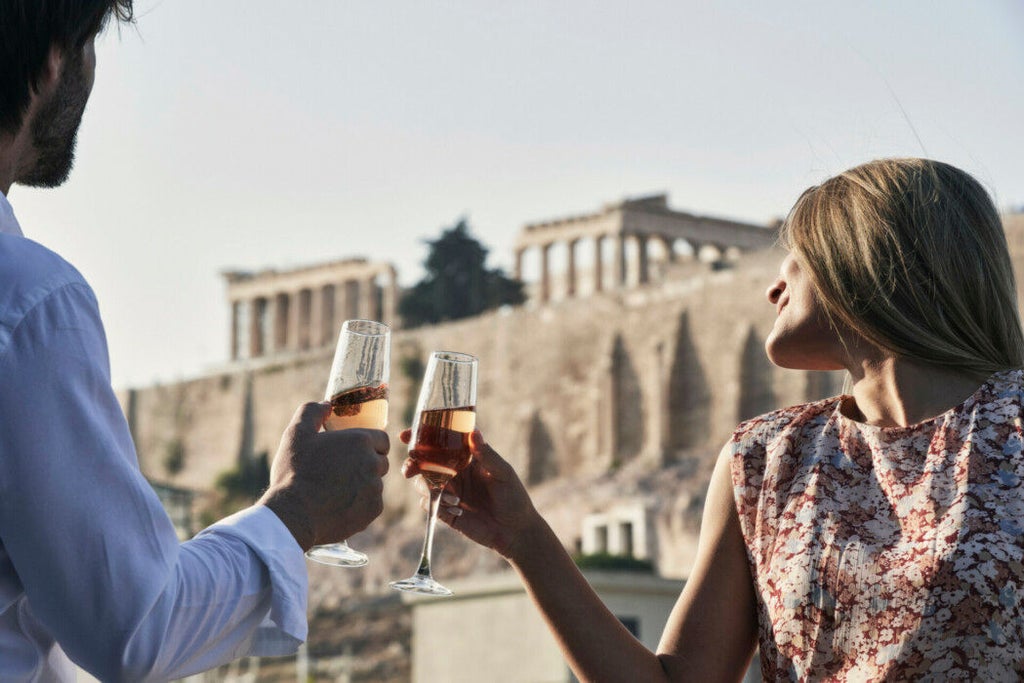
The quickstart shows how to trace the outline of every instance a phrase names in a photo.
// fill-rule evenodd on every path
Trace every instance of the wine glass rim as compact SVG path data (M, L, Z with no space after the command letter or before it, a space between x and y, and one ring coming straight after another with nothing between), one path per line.
M382 336L390 333L390 327L382 322L364 319L351 319L345 321L342 327L342 331L351 334L370 337L375 336Z
M464 363L474 363L478 361L477 357L463 352L443 351L434 351L431 355L437 359L449 362Z

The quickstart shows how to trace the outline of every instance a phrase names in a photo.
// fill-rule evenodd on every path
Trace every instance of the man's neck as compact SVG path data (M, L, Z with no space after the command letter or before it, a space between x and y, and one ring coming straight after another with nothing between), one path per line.
M6 197L9 196L10 188L13 183L13 175L3 162L2 158L0 158L0 194L2 194Z
M0 134L0 193L9 197L9 191L15 180L25 154L24 136L19 134L14 135L6 134Z
M0 132L0 190L5 196L9 196L10 189L23 171L34 163L36 154L31 141L30 121L36 105L32 104L26 113L20 128L14 132Z

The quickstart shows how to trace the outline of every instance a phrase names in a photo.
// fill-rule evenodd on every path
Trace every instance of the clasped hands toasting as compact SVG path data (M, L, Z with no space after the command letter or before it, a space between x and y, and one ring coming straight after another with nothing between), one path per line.
M299 408L284 435L271 470L271 484L262 500L289 528L309 558L330 565L356 567L367 563L367 555L349 547L345 539L368 526L383 510L383 477L388 471L389 438L387 434L390 331L386 325L372 321L350 320L343 324L323 403L309 403ZM408 479L416 476L428 522L419 567L410 578L390 583L396 589L432 595L451 595L451 591L433 579L430 562L435 523L438 517L470 539L507 556L519 535L539 518L512 467L487 445L475 424L477 358L466 354L434 351L427 362L412 427L401 432L400 439L411 448L401 471Z
M383 478L389 471L390 439L385 431L361 428L326 432L322 428L331 411L330 404L312 402L299 408L284 435L271 469L271 483L261 501L275 512L289 528L304 551L348 538L368 527L383 511ZM466 537L507 557L511 556L518 541L530 527L541 522L521 481L512 467L487 443L479 430L474 430L468 437L470 464L442 488L438 518ZM407 479L422 474L421 463L409 456L402 464L401 472ZM415 485L421 496L423 508L429 512L431 487L426 477L420 477ZM413 430L408 428L399 434L402 443L409 444Z

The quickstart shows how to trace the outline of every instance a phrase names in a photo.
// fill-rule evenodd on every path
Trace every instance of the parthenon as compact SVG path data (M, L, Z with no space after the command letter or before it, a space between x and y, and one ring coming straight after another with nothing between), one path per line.
M357 318L379 320L391 324L395 322L398 291L395 268L387 263L370 262L363 258L354 258L317 265L281 271L270 269L258 272L228 271L222 273L228 284L227 296L231 306L231 359L235 361L333 346L343 320Z
M584 239L593 243L593 257L589 292L627 287L627 271L635 272L635 285L646 285L651 279L649 244L654 239L661 243L660 255L671 264L678 258L676 243L684 240L694 257L711 251L713 260L719 260L736 253L771 247L776 238L776 231L766 226L691 214L670 209L664 193L605 205L600 212L526 225L515 244L515 278L522 280L524 276L524 256L528 250L537 249L540 259L536 299L543 303L551 300L553 294L551 248L559 244L565 248L565 299L581 295L578 247ZM604 242L612 242L611 274L605 274ZM632 264L628 262L630 250L636 261Z
M516 280L531 280L532 300L543 305L556 299L554 272L561 280L560 298L570 299L588 294L640 286L659 281L667 265L675 264L684 255L719 265L740 253L770 247L776 239L776 230L769 226L698 215L669 209L666 195L659 194L606 204L597 212L524 225L514 246ZM343 320L355 318L378 319L395 327L400 326L396 310L400 292L394 266L358 257L295 269L224 272L231 309L231 361L241 361L332 346ZM540 259L535 279L524 274L524 257L534 250ZM564 268L557 267L552 256L554 251L564 252ZM591 248L592 260L584 261L580 252L587 242ZM605 254L607 242L611 242L611 259Z

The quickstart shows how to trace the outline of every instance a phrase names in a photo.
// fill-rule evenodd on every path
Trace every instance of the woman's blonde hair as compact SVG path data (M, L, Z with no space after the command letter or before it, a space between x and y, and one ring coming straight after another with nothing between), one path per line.
M781 228L781 241L792 250L809 275L819 299L834 323L841 323L885 350L920 361L982 373L1024 366L1024 342L1017 307L1015 282L1004 231L996 209L984 188L970 175L946 163L912 158L876 160L849 170L803 192Z

